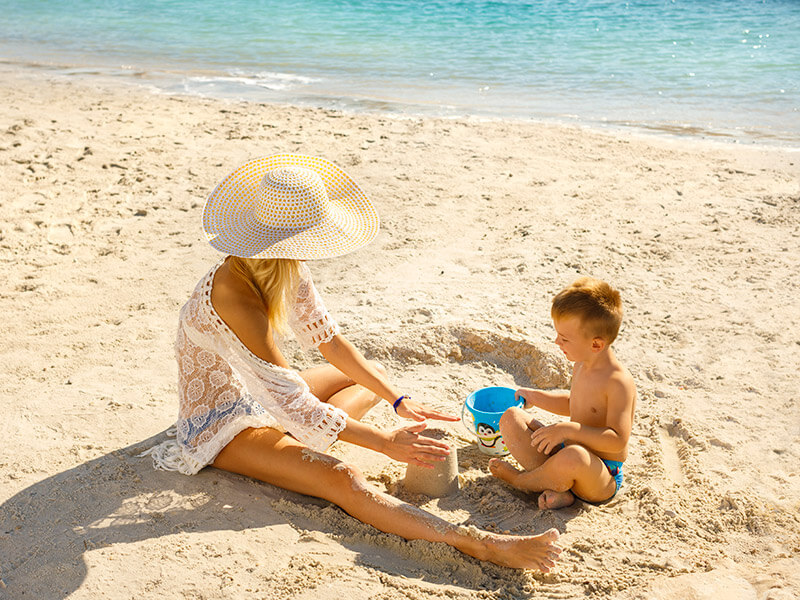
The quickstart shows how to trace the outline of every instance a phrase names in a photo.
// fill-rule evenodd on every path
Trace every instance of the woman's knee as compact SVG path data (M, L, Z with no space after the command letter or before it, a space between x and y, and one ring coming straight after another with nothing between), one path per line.
M358 467L351 463L345 462L340 462L332 467L329 480L330 490L328 499L337 504L346 503L348 498L363 492L367 485L366 479Z

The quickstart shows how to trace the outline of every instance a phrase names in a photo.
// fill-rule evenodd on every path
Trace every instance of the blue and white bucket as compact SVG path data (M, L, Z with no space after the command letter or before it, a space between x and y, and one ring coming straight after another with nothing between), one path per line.
M524 399L515 399L515 390L507 387L496 386L483 388L472 392L467 398L462 408L462 421L468 430L478 438L478 446L483 453L494 456L504 456L509 454L499 430L499 423L503 413L512 406L520 407L524 405Z

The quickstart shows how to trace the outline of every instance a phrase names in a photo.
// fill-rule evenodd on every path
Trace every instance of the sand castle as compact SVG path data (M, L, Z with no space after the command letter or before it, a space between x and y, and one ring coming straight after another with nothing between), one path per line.
M450 445L450 452L445 461L435 462L433 468L429 468L408 464L405 477L402 482L403 487L408 491L434 497L441 497L449 495L459 490L457 449L453 443L453 436L445 430L436 428L430 428L423 431L420 435L434 439L444 441Z

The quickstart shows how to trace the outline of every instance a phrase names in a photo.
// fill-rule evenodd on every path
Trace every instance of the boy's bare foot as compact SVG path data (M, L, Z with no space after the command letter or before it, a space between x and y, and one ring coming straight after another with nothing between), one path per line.
M515 536L495 534L489 534L485 539L485 555L480 558L502 566L517 568L537 569L545 573L550 571L562 550L556 543L560 533L555 529L550 529L540 535L532 536Z
M518 487L515 483L517 478L521 471L509 463L498 458L492 458L489 462L489 468L492 475L504 481L514 487Z
M519 484L519 475L524 472L505 461L497 458L494 458L489 460L489 467L492 475L504 481L510 485L523 491L531 491L520 485ZM538 499L538 506L541 510L556 509L568 506L574 503L575 499L574 495L568 490L564 492L558 492L551 490L545 490L540 495Z
M540 495L538 499L538 505L541 510L553 509L557 509L568 506L574 503L576 497L568 490L564 492L558 492L551 490L545 490Z

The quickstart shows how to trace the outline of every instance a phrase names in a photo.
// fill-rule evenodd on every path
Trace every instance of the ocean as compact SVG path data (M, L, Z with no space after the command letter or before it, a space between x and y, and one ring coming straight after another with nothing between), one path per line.
M723 139L737 142L800 145L800 0L558 0L306 0L229 0L225 2L202 0L0 0L0 63L44 70L66 77L112 78L151 87L162 92L412 115L465 116L543 120Z

